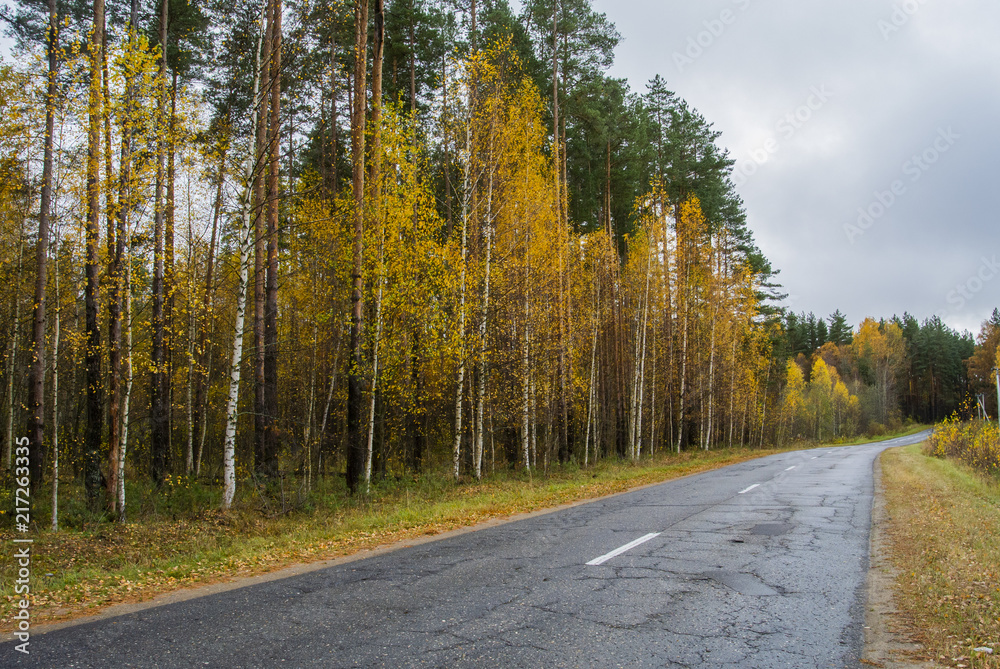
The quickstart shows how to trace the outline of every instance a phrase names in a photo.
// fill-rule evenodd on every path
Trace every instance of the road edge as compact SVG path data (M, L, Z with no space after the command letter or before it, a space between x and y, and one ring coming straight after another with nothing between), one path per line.
M889 669L924 669L935 665L927 663L913 663L902 658L906 652L918 650L918 645L906 641L898 636L893 629L893 619L897 613L894 592L895 577L898 571L891 559L889 529L890 518L887 510L882 479L882 468L881 459L884 451L873 460L874 492L871 525L869 536L869 567L866 582L866 594L862 664Z

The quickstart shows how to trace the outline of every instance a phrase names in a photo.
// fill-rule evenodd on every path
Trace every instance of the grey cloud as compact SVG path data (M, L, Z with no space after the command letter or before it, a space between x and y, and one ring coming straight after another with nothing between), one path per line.
M770 137L780 144L739 188L760 246L779 270L787 291L796 297L792 308L825 314L840 308L855 323L867 315L886 316L907 311L922 319L938 313L954 327L975 330L1000 302L1000 276L985 282L958 307L956 287L976 282L984 258L1000 251L1000 226L996 223L997 156L1000 151L1000 90L1000 48L994 39L1000 30L1000 7L990 0L841 0L837 2L744 0L618 2L595 0L595 8L608 14L624 36L613 75L627 77L638 91L657 72L723 132L722 141L744 168ZM907 188L869 229L851 245L843 228L898 180ZM788 138L774 128L780 119L804 103L812 87L826 85L835 94ZM912 159L934 145L939 132L950 128L961 137L913 182ZM703 53L679 72L674 57L703 32ZM717 21L727 9L735 17L720 33Z

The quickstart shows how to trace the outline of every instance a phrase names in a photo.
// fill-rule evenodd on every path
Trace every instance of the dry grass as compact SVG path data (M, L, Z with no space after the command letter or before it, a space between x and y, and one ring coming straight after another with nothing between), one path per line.
M896 582L896 600L903 634L922 646L919 659L930 660L945 666L1000 669L1000 481L973 472L966 464L927 456L919 445L887 451L882 457L883 478L889 522L889 532L892 560L899 572ZM991 647L992 655L973 649Z

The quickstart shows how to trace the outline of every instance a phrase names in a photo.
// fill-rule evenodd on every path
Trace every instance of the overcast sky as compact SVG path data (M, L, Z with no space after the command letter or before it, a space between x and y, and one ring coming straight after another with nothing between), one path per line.
M657 73L722 132L721 142L736 160L737 177L755 239L780 273L790 308L826 316L839 308L855 326L866 316L890 316L908 311L921 320L938 313L950 326L978 333L980 324L1000 302L1000 228L997 224L1000 194L996 164L1000 146L1000 4L993 0L593 0L595 9L607 14L623 36L612 76L627 77L637 92Z

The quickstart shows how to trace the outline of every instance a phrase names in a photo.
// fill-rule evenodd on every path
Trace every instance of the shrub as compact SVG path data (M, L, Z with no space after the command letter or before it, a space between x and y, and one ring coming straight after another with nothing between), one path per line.
M955 416L943 422L935 431L928 442L929 453L936 457L946 457L959 459L977 470L990 475L1000 476L1000 428L996 423L978 420L962 422Z

